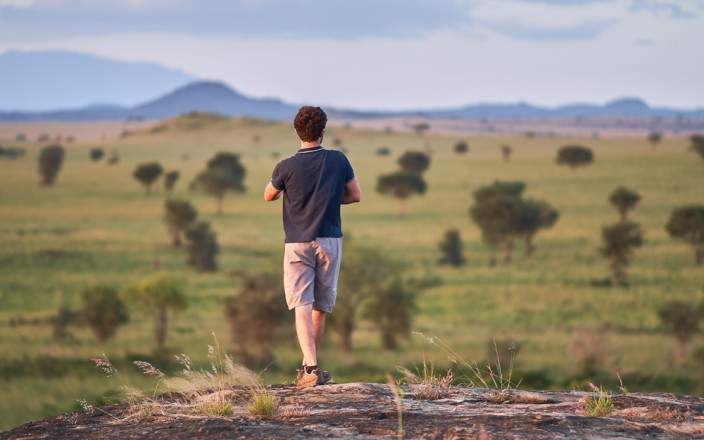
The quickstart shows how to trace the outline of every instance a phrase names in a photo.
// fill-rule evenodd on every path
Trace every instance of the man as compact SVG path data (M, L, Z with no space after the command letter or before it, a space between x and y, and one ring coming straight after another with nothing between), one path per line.
M297 371L296 385L300 388L305 388L326 383L332 379L330 373L319 368L317 356L325 326L326 314L331 312L335 304L342 252L342 235L340 213L340 205L360 202L361 191L351 166L344 154L338 151L325 149L322 145L327 118L325 112L319 107L304 106L299 109L294 121L294 127L300 140L300 148L296 154L278 163L273 171L271 180L265 188L264 197L265 201L274 201L283 193L283 221L285 233L284 268L284 290L289 310L295 310L295 327L303 358L302 368Z

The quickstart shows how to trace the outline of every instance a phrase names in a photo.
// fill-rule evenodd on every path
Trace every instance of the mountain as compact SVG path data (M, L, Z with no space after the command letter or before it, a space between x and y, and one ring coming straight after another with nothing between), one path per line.
M230 116L247 116L272 119L282 119L290 117L297 110L298 106L286 104L279 100L273 99L261 99L246 97L221 82L209 81L188 84L161 97L138 106L130 110L130 116L135 117L142 117L148 119L155 119L169 117L192 111L212 112Z
M678 115L700 117L704 116L704 109L685 110L651 107L641 99L628 97L610 101L603 105L589 104L574 104L555 107L541 107L524 103L508 104L484 104L472 105L454 109L438 110L423 112L424 115L435 117L462 118L516 118L514 119L601 117L605 118L624 117L637 117L641 118L658 117L674 117Z
M60 50L28 51L10 50L0 54L0 108L8 110L25 111L46 111L56 109L82 107L98 103L110 103L114 106L132 106L155 96L159 96L194 80L192 76L178 70L170 69L154 63L117 61L107 58L81 53Z

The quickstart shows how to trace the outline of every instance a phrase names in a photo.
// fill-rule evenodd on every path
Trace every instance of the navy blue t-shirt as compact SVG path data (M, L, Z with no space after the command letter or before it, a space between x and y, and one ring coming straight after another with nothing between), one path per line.
M354 178L354 172L346 156L340 151L327 149L320 147L301 149L294 155L279 162L273 170L271 182L276 189L284 191L283 212L283 220L286 243L307 242L312 241L319 237L342 237L340 206L344 191L345 184Z

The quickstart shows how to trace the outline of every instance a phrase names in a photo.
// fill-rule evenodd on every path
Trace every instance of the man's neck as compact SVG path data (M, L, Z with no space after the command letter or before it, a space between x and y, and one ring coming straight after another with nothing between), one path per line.
M305 149L318 147L321 146L321 140L311 141L313 142L301 141L300 143L301 149Z

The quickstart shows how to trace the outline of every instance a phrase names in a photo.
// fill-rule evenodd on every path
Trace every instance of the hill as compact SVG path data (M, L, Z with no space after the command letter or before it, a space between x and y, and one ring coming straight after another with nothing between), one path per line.
M267 417L250 416L246 406L252 392L242 386L218 392L217 400L224 397L233 403L233 413L227 416L177 415L155 412L135 418L127 405L118 405L65 415L21 426L0 434L0 439L77 438L123 439L128 438L208 439L233 438L301 439L318 438L395 438L398 433L398 411L391 388L386 385L370 383L351 383L321 386L299 392L289 386L271 386L266 390L279 401L279 414ZM612 397L613 408L605 416L595 417L586 415L585 402L594 393L574 392L523 392L501 393L487 389L452 387L439 399L429 400L423 395L423 385L404 386L405 395L402 399L403 435L408 438L442 439L453 438L492 439L497 438L566 439L579 438L638 438L659 439L682 438L704 434L704 399L656 394L625 394ZM179 404L180 395L168 395L159 402L165 408Z
M7 111L15 111L15 117L21 114L52 111L56 109L81 108L77 114L61 113L57 118L72 120L85 119L88 114L99 120L111 115L96 110L93 106L97 103L110 103L110 106L128 107L168 92L195 79L191 76L179 70L167 68L156 63L120 61L94 55L60 50L26 51L10 50L0 54L0 108Z

